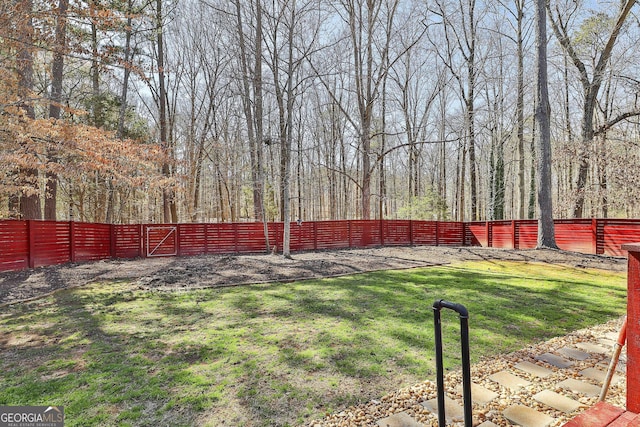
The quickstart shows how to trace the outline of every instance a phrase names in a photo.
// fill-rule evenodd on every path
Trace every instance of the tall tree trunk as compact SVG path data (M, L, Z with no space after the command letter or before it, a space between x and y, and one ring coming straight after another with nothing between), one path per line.
M536 104L536 123L538 128L537 161L538 178L537 182L538 192L538 201L540 216L538 223L538 229L537 248L557 248L555 237L552 202L551 163L550 114L547 69L547 45L545 0L536 0L536 75L537 79Z
M527 219L534 219L536 216L536 154L536 143L535 128L536 124L534 122L533 132L532 137L530 143L530 147L532 158L530 170L529 191L528 204Z
M379 159L378 169L379 181L378 207L379 215L379 219L384 219L385 215L386 187L385 162L385 158L384 154L386 150L386 114L387 92L387 84L388 74L387 72L383 78L382 89L381 116L381 123L380 150L381 155ZM388 62L385 66L388 70L389 67ZM415 181L417 186L417 176Z
M297 67L300 63L294 57L294 43L296 24L297 7L296 0L293 0L290 5L287 39L287 61L285 90L286 98L286 120L285 124L282 155L283 169L282 182L283 180L283 216L284 224L283 247L283 256L290 259L291 215L291 199L290 195L291 177L291 153L293 141L293 118L295 103L294 75L297 71ZM278 84L276 79L276 89Z
M442 200L447 200L446 157L446 145L445 141L446 135L445 120L447 112L446 99L444 92L441 96L440 107L440 123L438 128L439 142L440 140L439 149L439 164L438 187L438 193ZM445 219L446 209L444 205L439 211L437 219L441 220Z
M133 51L131 47L133 16L133 0L127 0L127 18L125 30L124 60L123 81L120 98L120 108L118 118L117 136L120 140L124 138L125 130L125 122L128 105L128 92L131 70L133 66Z
M124 139L125 135L125 124L126 114L128 107L128 90L133 59L133 52L131 47L133 16L133 0L127 0L127 18L125 30L124 61L124 67L123 82L120 97L120 105L116 135L117 139ZM105 222L109 224L114 221L114 199L115 191L113 183L113 179L109 176L107 183L108 196L105 217Z
M171 157L167 131L168 126L167 115L167 96L165 76L164 49L164 31L163 0L156 0L156 24L157 62L159 89L158 95L159 121L160 145L164 151L165 159L162 165L162 175L168 178L172 175L169 161ZM172 212L172 205L175 204L174 195L174 191L170 188L164 187L162 193L163 221L166 223L177 222L177 218L173 217Z
M466 184L465 186L466 178L467 156L467 143L466 139L462 139L464 140L460 143L458 165L457 167L459 172L458 175L458 217L458 221L464 222L466 217L465 215L466 195Z
M21 101L20 107L24 110L27 117L31 119L35 119L35 112L30 100L32 96L33 84L33 57L32 52L34 28L32 19L33 7L32 0L19 0L17 4L17 8L20 12L20 17L18 35L20 42L20 47L17 53L17 62L19 93ZM23 219L41 219L42 217L38 178L38 170L34 168L22 168L19 172L22 186L26 187L21 191L19 205L20 217Z
M103 100L100 87L101 60L100 55L98 35L98 26L100 22L101 10L101 6L98 0L91 0L89 4L91 22L90 26L91 32L91 45L92 57L90 73L92 88L92 95L91 110L93 125L98 128L103 128L105 119ZM95 188L95 204L94 221L98 221L109 216L109 209L113 209L112 205L114 200L113 190L113 186L109 177L102 177L98 171L94 180Z
M101 95L100 90L100 58L98 34L98 25L100 13L98 9L99 7L97 0L92 0L89 5L90 9L91 25L91 40L92 58L90 74L91 74L92 92L93 101L91 105L92 109L91 114L92 112L93 125L99 128L103 127L104 121Z
M573 129L571 121L570 104L570 83L568 57L565 51L563 59L564 97L564 106L563 110L564 116L567 147L573 148L575 143L573 135ZM573 194L573 177L574 173L573 162L574 161L572 156L566 156L563 160L565 164L563 168L563 177L558 179L559 185L563 183L564 194ZM558 191L558 195L560 198L562 193Z
M475 61L476 51L476 32L477 24L475 20L475 10L476 0L468 0L469 16L469 35L466 41L468 48L467 66L468 76L468 84L466 98L466 107L468 132L469 178L471 209L471 219L476 222L479 218L479 210L477 193L478 189L476 172L477 170L475 148L476 141L475 132L475 110L474 106L475 96L476 74L477 73Z
M263 100L262 67L263 60L262 55L263 34L262 13L261 0L256 0L256 34L254 54L255 58L254 71L255 113L256 133L256 142L252 148L256 151L252 156L256 164L252 165L253 183L254 215L255 219L263 222L263 231L267 253L269 250L270 244L269 240L268 219L266 215L264 197L265 187L263 165L263 155L262 142L264 139L263 116Z
M468 91L466 105L467 111L468 141L469 173L470 200L471 204L471 221L477 221L479 217L477 190L476 163L475 146L475 113L474 106L475 68L472 63L469 66L469 76Z
M49 117L55 119L60 119L61 111L64 61L64 56L66 48L66 27L68 4L68 0L59 0L58 8L56 14L55 43L52 66L52 74L49 113ZM46 176L44 216L46 220L56 220L57 191L58 187L58 178L56 173L52 171L47 171ZM57 154L55 149L49 149L47 155L49 162L57 163Z
M517 217L520 219L525 219L525 197L526 193L525 184L525 163L524 140L524 89L524 46L523 33L524 11L524 0L515 0L517 11L517 99L516 103L517 137L518 173L518 195L519 193Z

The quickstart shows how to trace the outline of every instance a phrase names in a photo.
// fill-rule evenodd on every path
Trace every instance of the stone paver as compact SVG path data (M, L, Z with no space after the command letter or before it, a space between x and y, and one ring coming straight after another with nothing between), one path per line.
M482 406L486 405L498 396L498 393L488 389L478 384L471 382L471 388L472 402L473 402ZM456 390L462 397L463 393L463 388L461 383L456 389Z
M520 405L516 405L509 407L503 411L503 415L510 421L523 427L545 427L551 424L554 420L553 418L526 406Z
M391 416L377 421L377 425L380 427L424 427L424 424L418 422L405 412L401 412L395 414Z
M574 348L566 347L564 347L558 350L559 355L560 354L571 359L582 361L587 359L591 357L591 354Z
M565 389L569 390L575 393L580 393L592 397L599 396L601 388L592 384L583 381L572 379L568 379L559 383L558 386Z
M594 353L607 354L611 352L611 350L605 348L599 345L589 342L580 342L575 344L576 346L577 347L585 351L590 353Z
M545 362L551 365L562 369L570 367L574 365L574 362L565 359L559 356L555 355L551 353L545 353L535 357L536 360Z
M489 376L489 380L490 379L511 390L517 390L523 387L527 386L531 384L528 380L524 379L506 371L501 371L496 373Z
M515 368L540 378L546 378L554 372L544 367L527 361L523 361L515 365Z
M572 399L549 390L543 390L532 397L536 400L548 406L563 412L568 413L574 412L582 406L581 403Z
M595 380L601 383L603 383L606 377L606 371L601 370L596 368L587 368L579 373L587 378ZM610 385L616 385L622 378L620 375L614 374L612 377Z
M446 396L445 397L445 419L449 422L456 421L460 421L464 420L464 408L455 401ZM421 403L421 405L425 407L435 414L438 414L438 405L437 398L435 398Z
M481 424L480 424L476 427L498 427L497 425L490 421L486 421Z

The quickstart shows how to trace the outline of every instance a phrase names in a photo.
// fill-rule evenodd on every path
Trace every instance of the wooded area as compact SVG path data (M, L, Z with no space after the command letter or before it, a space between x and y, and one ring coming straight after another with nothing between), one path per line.
M539 191L550 193L554 218L639 217L639 143L638 67L640 28L632 22L635 0L593 2L550 0L539 14L534 2L458 0L13 0L0 3L0 218L40 219L116 223L266 221L277 221L387 218L464 221L539 218ZM547 61L549 109L536 105L540 47ZM537 110L548 116L549 156L540 152ZM549 44L536 45L536 16L545 16L549 29ZM549 178L538 179L537 157L550 167Z

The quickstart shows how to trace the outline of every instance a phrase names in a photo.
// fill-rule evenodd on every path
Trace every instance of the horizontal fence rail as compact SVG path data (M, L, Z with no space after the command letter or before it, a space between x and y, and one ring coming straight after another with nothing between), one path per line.
M25 220L0 220L0 271L8 271L75 262L160 256L189 256L207 254L239 254L267 252L263 223L149 224L123 225ZM290 250L295 251L418 245L447 246L479 246L512 249L535 249L537 237L537 220L525 220L477 222L452 222L405 220L339 220L291 223ZM640 219L576 219L578 220L555 220L556 241L561 249L585 253L623 256L622 244L640 241ZM268 223L269 249L278 251L282 249L283 222Z

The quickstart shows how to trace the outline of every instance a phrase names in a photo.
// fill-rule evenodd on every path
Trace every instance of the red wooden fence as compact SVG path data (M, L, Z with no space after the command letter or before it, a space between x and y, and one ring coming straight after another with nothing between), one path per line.
M117 225L70 222L4 220L0 224L0 271L17 270L57 264L107 259L163 256L234 253L258 253L266 250L262 223L158 224ZM474 222L470 223L402 220L344 220L295 223L291 225L291 251L353 248L401 245L479 246L523 249L534 248L536 244L537 220ZM556 220L556 239L561 249L581 252L614 255L626 255L620 248L622 244L640 241L640 220L595 219ZM268 223L270 246L282 247L283 223Z

